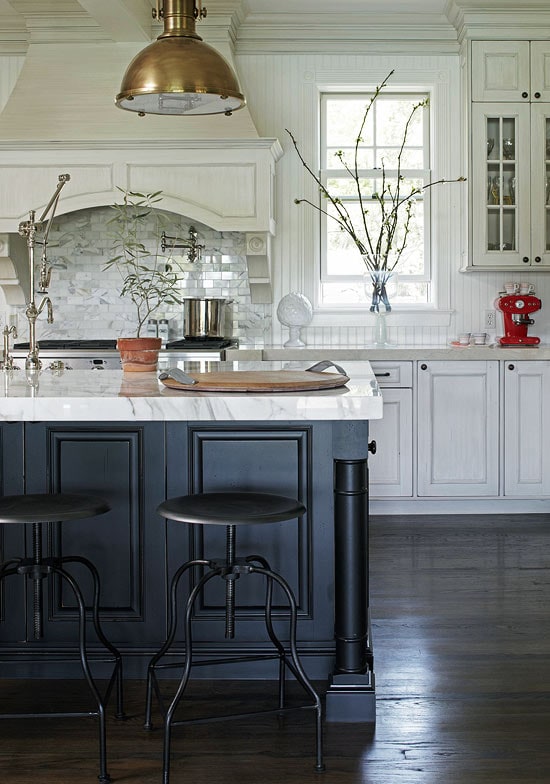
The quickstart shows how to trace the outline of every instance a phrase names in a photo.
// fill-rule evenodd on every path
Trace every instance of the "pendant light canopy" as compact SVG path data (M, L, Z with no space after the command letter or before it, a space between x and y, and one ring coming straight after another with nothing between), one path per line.
M132 60L125 73L115 103L120 108L141 114L182 115L230 114L245 106L246 102L231 66L214 48L203 42L195 31L195 20L206 15L206 9L197 8L196 0L163 0L161 14L164 20L164 32Z

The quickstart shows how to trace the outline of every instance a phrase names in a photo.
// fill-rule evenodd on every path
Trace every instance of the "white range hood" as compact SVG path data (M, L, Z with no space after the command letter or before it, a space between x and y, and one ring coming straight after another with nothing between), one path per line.
M32 13L33 4L19 7L31 9L24 19L30 40L18 71L12 66L11 77L0 83L0 240L3 235L3 281L9 280L5 250L32 208L40 215L56 186L59 174L69 173L70 181L62 191L56 214L111 204L120 198L120 188L143 192L163 191L163 207L221 231L245 232L250 255L250 281L254 300L270 301L270 237L275 233L274 206L275 165L283 151L277 139L259 138L248 106L230 116L164 117L150 115L143 117L116 108L113 100L129 60L152 38L150 29L138 40L139 24L129 28L131 41L123 39L124 26L114 27L111 5L100 0L86 0L73 6L86 7L95 15L59 15ZM228 30L229 20L210 21L208 40L233 64ZM128 4L116 1L117 15Z

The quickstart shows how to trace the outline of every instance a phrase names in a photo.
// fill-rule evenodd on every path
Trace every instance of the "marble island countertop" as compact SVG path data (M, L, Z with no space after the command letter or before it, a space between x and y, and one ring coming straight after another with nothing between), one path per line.
M382 418L382 399L369 362L348 362L345 369L351 380L345 387L320 391L275 393L197 392L168 389L158 379L156 373L124 373L119 370L42 370L37 377L29 376L23 371L1 372L4 393L0 393L0 421L7 421L208 421L275 421L364 420ZM251 370L308 369L312 362L239 362L210 363L210 370ZM185 371L199 370L198 363L177 363Z

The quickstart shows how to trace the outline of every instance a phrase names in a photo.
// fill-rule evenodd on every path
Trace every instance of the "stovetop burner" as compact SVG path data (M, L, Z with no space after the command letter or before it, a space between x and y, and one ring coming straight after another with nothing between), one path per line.
M184 338L167 343L166 348L169 350L179 349L184 350L201 350L205 349L218 350L231 346L235 342L230 339L224 338L220 339L216 338Z
M73 350L77 349L92 350L112 350L116 349L116 340L100 340L96 339L88 340L56 339L41 339L37 341L39 349L50 350L50 349L59 350ZM28 350L30 346L28 342L14 344L14 349L24 350Z

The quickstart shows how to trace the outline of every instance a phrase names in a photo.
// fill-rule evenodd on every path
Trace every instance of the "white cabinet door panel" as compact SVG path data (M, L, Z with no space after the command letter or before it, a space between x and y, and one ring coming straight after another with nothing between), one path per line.
M499 494L499 404L498 361L484 361L439 362L419 363L418 371L418 496L491 496Z
M472 41L472 101L502 101L507 100L516 101L529 99L530 85L530 46L528 41Z
M550 362L542 362L518 361L505 364L504 375L505 407L505 427L504 450L505 476L505 496L533 496L550 495L550 449L548 440L550 436Z
M376 440L377 448L376 454L369 455L369 492L371 497L395 497L412 496L412 390L404 388L400 389L383 389L383 418L369 422L369 440Z

